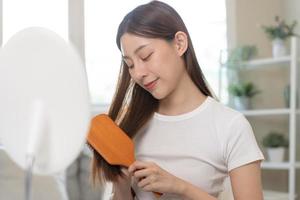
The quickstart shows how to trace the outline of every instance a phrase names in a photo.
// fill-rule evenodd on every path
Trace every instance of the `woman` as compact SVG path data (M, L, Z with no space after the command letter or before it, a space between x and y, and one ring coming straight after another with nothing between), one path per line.
M122 64L116 93L108 115L134 140L136 161L128 169L124 169L119 166L111 166L102 159L100 155L94 152L95 157L93 167L94 177L104 178L113 181L114 199L138 199L145 200L156 199L152 191L163 193L162 199L172 199L209 200L216 199L221 191L224 179L229 175L231 180L235 200L256 200L263 199L260 176L260 162L263 156L257 144L250 125L243 115L229 108L214 100L197 61L189 34L182 20L176 11L167 4L157 1L153 1L147 4L139 6L126 15L119 26L116 41L122 55Z

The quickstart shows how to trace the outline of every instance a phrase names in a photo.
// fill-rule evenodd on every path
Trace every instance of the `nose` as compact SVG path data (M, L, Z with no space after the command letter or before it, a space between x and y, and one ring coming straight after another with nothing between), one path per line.
M135 77L133 78L139 81L143 81L141 80L148 75L148 71L146 66L142 63L139 63L133 68L132 75Z

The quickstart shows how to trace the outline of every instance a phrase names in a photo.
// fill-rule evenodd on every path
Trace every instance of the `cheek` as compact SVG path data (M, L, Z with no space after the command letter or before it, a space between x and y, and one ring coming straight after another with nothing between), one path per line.
M179 58L174 56L172 58L171 56L167 59L165 59L164 64L163 62L161 72L163 76L162 78L166 81L170 83L171 85L175 84L180 81L179 80L184 71L184 65L181 61L181 59L177 59Z
M157 89L152 92L152 95L157 99L163 99L175 90L180 80L181 75L174 69L170 69L172 70L164 70L164 77L163 74L160 78L159 83ZM175 73L176 72L178 73Z
M153 64L154 70L155 72L159 73L160 76L162 76L162 78L168 78L169 76L173 76L171 74L173 73L176 67L175 65L176 63L176 58L172 53L168 52L161 52L157 58L156 57Z

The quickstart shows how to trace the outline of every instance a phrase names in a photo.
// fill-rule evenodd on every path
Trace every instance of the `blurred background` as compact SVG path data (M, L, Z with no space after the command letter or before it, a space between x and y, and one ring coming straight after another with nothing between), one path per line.
M244 113L253 127L256 138L266 158L262 165L262 175L265 199L284 200L300 199L300 175L299 102L300 98L299 83L299 54L300 14L300 0L200 0L196 1L164 0L177 10L185 22L192 39L200 65L209 83L217 98L223 103ZM84 61L88 77L93 115L107 111L113 95L121 62L121 55L115 43L115 38L118 26L125 14L136 6L149 1L139 0L117 1L77 0L0 0L0 43L2 47L13 34L24 28L32 26L40 26L53 30L66 40L74 44ZM91 156L88 149L84 149L75 162L65 171L53 177L46 177L34 176L33 191L35 199L108 200L110 186L99 185L93 188L90 178L90 162ZM23 181L24 175L21 169L10 160L1 144L0 137L0 200L15 200L23 198ZM228 200L233 198L224 194L223 199Z

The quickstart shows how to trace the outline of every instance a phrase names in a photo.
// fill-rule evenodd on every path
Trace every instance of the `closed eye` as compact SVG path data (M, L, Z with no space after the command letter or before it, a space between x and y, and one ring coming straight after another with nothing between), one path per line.
M154 52L151 53L147 56L144 58L141 59L144 61L148 61L153 53Z

